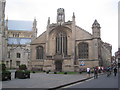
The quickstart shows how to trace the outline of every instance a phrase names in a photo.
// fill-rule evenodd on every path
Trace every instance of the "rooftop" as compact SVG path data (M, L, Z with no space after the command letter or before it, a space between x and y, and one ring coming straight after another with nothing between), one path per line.
M27 31L32 31L32 27L33 23L32 21L27 21L13 20L8 20L8 30L14 30Z

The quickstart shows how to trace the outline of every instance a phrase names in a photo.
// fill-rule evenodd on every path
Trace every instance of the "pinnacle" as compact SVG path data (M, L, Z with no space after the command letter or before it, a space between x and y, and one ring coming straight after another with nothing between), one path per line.
M75 18L75 13L73 11L73 18Z
M100 28L100 25L96 19L95 20L92 26L99 26Z
M97 23L99 22L95 19L94 23L98 24Z

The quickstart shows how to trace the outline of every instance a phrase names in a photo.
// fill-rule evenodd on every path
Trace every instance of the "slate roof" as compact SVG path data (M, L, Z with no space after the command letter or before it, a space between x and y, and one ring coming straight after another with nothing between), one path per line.
M8 20L8 30L17 30L28 31L32 31L32 27L33 23L32 21L27 21L13 20Z

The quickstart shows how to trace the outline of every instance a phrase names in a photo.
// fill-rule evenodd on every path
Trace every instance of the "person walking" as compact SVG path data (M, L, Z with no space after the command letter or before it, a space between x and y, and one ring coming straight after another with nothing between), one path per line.
M107 76L108 78L111 74L111 67L107 67Z
M98 77L98 69L96 68L94 68L94 79L97 79Z
M90 76L90 68L87 68L87 72L89 78Z
M117 72L117 68L115 66L114 71L114 76L116 76Z

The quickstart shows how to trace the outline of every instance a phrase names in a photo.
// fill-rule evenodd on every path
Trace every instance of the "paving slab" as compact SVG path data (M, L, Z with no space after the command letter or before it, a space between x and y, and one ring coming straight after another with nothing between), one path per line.
M5 88L51 88L58 87L58 86L73 82L84 79L88 77L87 74L73 74L75 75L69 74L66 75L62 74L54 74L38 73L31 73L31 78L29 79L15 79L14 77L14 73L12 73L12 79L9 81L3 81L2 83L2 87Z

